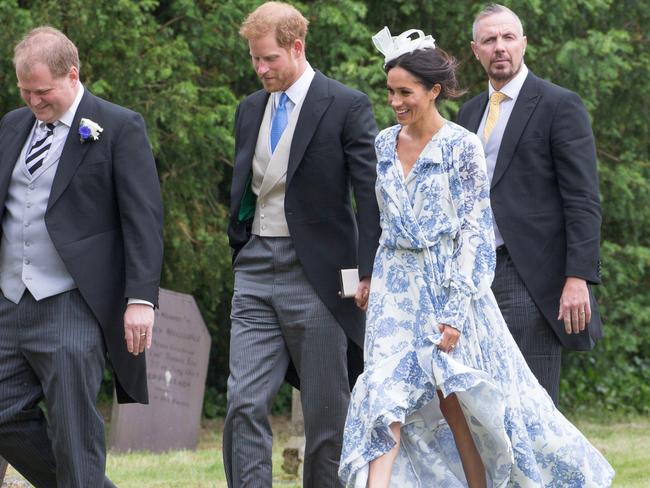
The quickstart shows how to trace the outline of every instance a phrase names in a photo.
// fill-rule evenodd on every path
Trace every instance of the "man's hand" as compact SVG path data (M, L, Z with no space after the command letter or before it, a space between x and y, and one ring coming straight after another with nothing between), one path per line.
M370 290L371 277L366 277L361 279L358 285L357 290L355 296L355 303L361 310L366 311L367 309Z
M565 325L565 330L567 334L578 333L584 330L591 319L591 312L588 288L585 280L580 278L572 277L567 277L560 300L558 320L563 320Z
M151 347L154 321L154 311L151 306L144 304L129 304L124 315L124 320L125 338L128 351L136 356L144 351L146 345L147 350Z

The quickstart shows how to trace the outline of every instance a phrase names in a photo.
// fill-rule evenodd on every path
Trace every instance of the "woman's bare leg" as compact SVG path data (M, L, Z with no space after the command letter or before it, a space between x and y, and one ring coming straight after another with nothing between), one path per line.
M441 411L451 429L460 457L469 488L486 488L487 484L486 479L485 469L480 456L473 439L459 402L454 393L443 399L442 391L438 390Z
M390 429L395 439L396 443L392 449L381 456L371 461L369 464L368 488L387 488L389 487L392 470L393 465L398 453L400 444L400 429L401 425L399 422L395 422L390 425Z

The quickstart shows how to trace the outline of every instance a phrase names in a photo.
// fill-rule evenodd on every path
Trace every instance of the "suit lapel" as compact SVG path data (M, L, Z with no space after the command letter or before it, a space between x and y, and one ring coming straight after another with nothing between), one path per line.
M86 89L78 107L64 145L54 178L48 203L48 210L53 206L69 184L83 158L88 150L92 142L81 143L78 131L79 125L81 118L88 118L102 125L102 121L98 119L96 109L96 103L93 95Z
M262 90L260 90L248 98L238 106L235 118L236 124L236 150L231 189L232 217L237 224L253 218L255 208L256 196L251 189L252 173L252 163L257 139L269 94Z
M6 201L6 195L17 160L35 122L35 118L32 112L25 107L17 124L13 127L8 128L8 131L14 131L7 140L0 164L0 202Z
M479 126L484 112L488 102L488 96L486 91L476 98L473 105L469 109L468 114L468 118L466 128L472 132L478 133Z
M252 163L265 110L269 95L270 93L260 90L249 99L248 102L241 106L238 115L241 119L241 125L237 134L238 139L237 144L240 151L242 151L241 155L237 155L236 162L234 169L233 182L239 187L246 184L249 179L252 168ZM247 188L242 187L238 194L243 195Z
M303 157L306 150L323 115L328 107L333 102L333 97L329 95L328 84L327 78L320 72L316 71L314 78L304 99L292 140L288 164L287 177L287 187L289 186L291 179Z
M491 189L495 186L504 174L511 162L519 140L539 100L540 96L537 84L536 77L531 73L529 73L523 85L507 124L504 133L500 146L494 173L491 184Z

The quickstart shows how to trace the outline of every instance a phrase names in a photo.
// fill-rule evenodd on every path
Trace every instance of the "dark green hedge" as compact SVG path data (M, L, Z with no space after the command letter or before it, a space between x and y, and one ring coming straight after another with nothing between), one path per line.
M246 44L236 35L241 20L258 2L247 0L126 0L103 2L44 0L26 1L0 0L0 88L0 110L4 112L21 105L11 62L13 44L29 27L47 23L62 29L79 45L82 62L82 80L94 93L141 112L145 117L158 164L165 201L165 264L162 286L195 295L214 338L205 413L212 417L223 413L228 352L229 304L232 287L229 251L225 234L233 142L231 129L236 102L259 86L250 66ZM650 9L647 1L625 2L582 0L532 0L525 2L504 2L520 13L529 41L525 61L537 74L579 92L590 111L597 140L603 204L603 284L598 291L605 322L605 337L591 354L565 354L561 404L565 410L597 409L648 412L650 403L648 368L650 341L649 273L650 254L650 179L649 136L650 54L648 36ZM395 34L413 26L432 33L440 46L460 59L460 83L472 94L486 88L485 76L469 49L473 16L484 4L471 1L394 0L388 3L378 0L314 0L296 4L311 21L307 50L312 66L370 95L380 127L393 123L385 101L384 77L379 56L373 50L369 36L387 24ZM442 113L453 119L461 101L444 105ZM288 393L283 394L277 408L286 408Z

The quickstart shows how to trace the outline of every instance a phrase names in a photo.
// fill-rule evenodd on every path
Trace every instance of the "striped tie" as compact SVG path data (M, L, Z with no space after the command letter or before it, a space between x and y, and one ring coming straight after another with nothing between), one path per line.
M42 165L47 155L47 153L51 146L55 124L51 123L47 123L44 129L41 123L39 123L37 129L35 137L42 136L31 147L27 155L26 160L27 168L30 174L34 174Z

